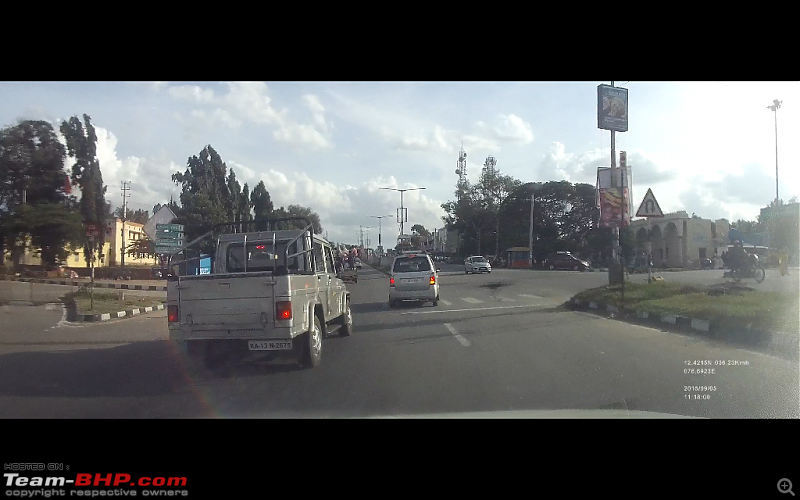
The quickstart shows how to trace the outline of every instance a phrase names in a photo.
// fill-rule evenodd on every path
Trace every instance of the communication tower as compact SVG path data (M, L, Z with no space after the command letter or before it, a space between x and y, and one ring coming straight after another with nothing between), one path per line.
M457 185L457 190L459 198L460 198L462 190L465 188L467 181L467 155L463 147L463 143L462 143L457 164L457 168L455 172L459 177Z

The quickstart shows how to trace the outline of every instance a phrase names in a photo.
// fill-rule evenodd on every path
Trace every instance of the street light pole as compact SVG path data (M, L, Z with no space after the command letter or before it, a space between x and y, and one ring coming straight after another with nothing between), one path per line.
M534 219L534 195L532 194L530 199L531 203L530 212L530 218L529 241L529 267L533 269L533 241Z
M766 107L774 112L775 120L775 137L776 159L776 196L775 200L777 205L779 199L778 180L778 147L777 124L777 111L780 107L782 102L776 99L773 101L773 105Z
M404 192L408 191L421 190L427 189L425 187L409 188L403 189L383 187L379 189L386 190L390 190L399 191L401 195L400 220L400 234L403 235L404 233L404 223L405 219L404 204Z

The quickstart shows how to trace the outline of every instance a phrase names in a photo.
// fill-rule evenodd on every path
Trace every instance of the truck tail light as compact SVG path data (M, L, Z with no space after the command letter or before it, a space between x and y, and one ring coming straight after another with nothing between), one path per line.
M435 275L432 274L430 277L429 285L434 285L435 283Z
M171 323L179 322L179 315L178 306L176 305L168 305L168 322Z
M276 303L276 317L281 320L287 320L292 319L292 312L291 301L280 301Z
M390 278L390 287L394 287L395 286L395 282L394 278Z

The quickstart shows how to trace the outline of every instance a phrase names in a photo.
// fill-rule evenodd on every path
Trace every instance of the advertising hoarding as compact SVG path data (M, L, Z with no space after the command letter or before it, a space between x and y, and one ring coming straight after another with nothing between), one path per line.
M628 132L628 89L602 84L598 86L598 101L597 105L598 127L600 129L619 132Z
M616 228L630 225L632 203L630 186L631 182L631 168L616 169L619 177L614 188L611 184L611 168L598 168L597 174L596 197L597 206L600 210L600 218L598 222L598 227L607 227ZM620 180L624 180L624 186L619 186Z

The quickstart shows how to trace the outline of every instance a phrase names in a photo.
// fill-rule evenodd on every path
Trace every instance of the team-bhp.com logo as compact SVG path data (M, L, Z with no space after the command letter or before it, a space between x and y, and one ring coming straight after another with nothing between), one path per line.
M6 490L6 496L32 497L71 496L136 496L137 490L130 487L149 488L160 488L141 490L142 496L188 496L188 491L171 489L186 486L188 480L184 477L143 477L134 478L129 474L124 473L106 474L77 473L74 480L63 477L29 477L21 476L17 473L4 473L5 483L6 488L20 487L25 490ZM42 488L62 488L68 486L72 487L68 494L63 490L46 490ZM110 490L101 490L102 487L114 487L120 489ZM74 488L91 488L86 490ZM31 490L37 487L42 490Z

